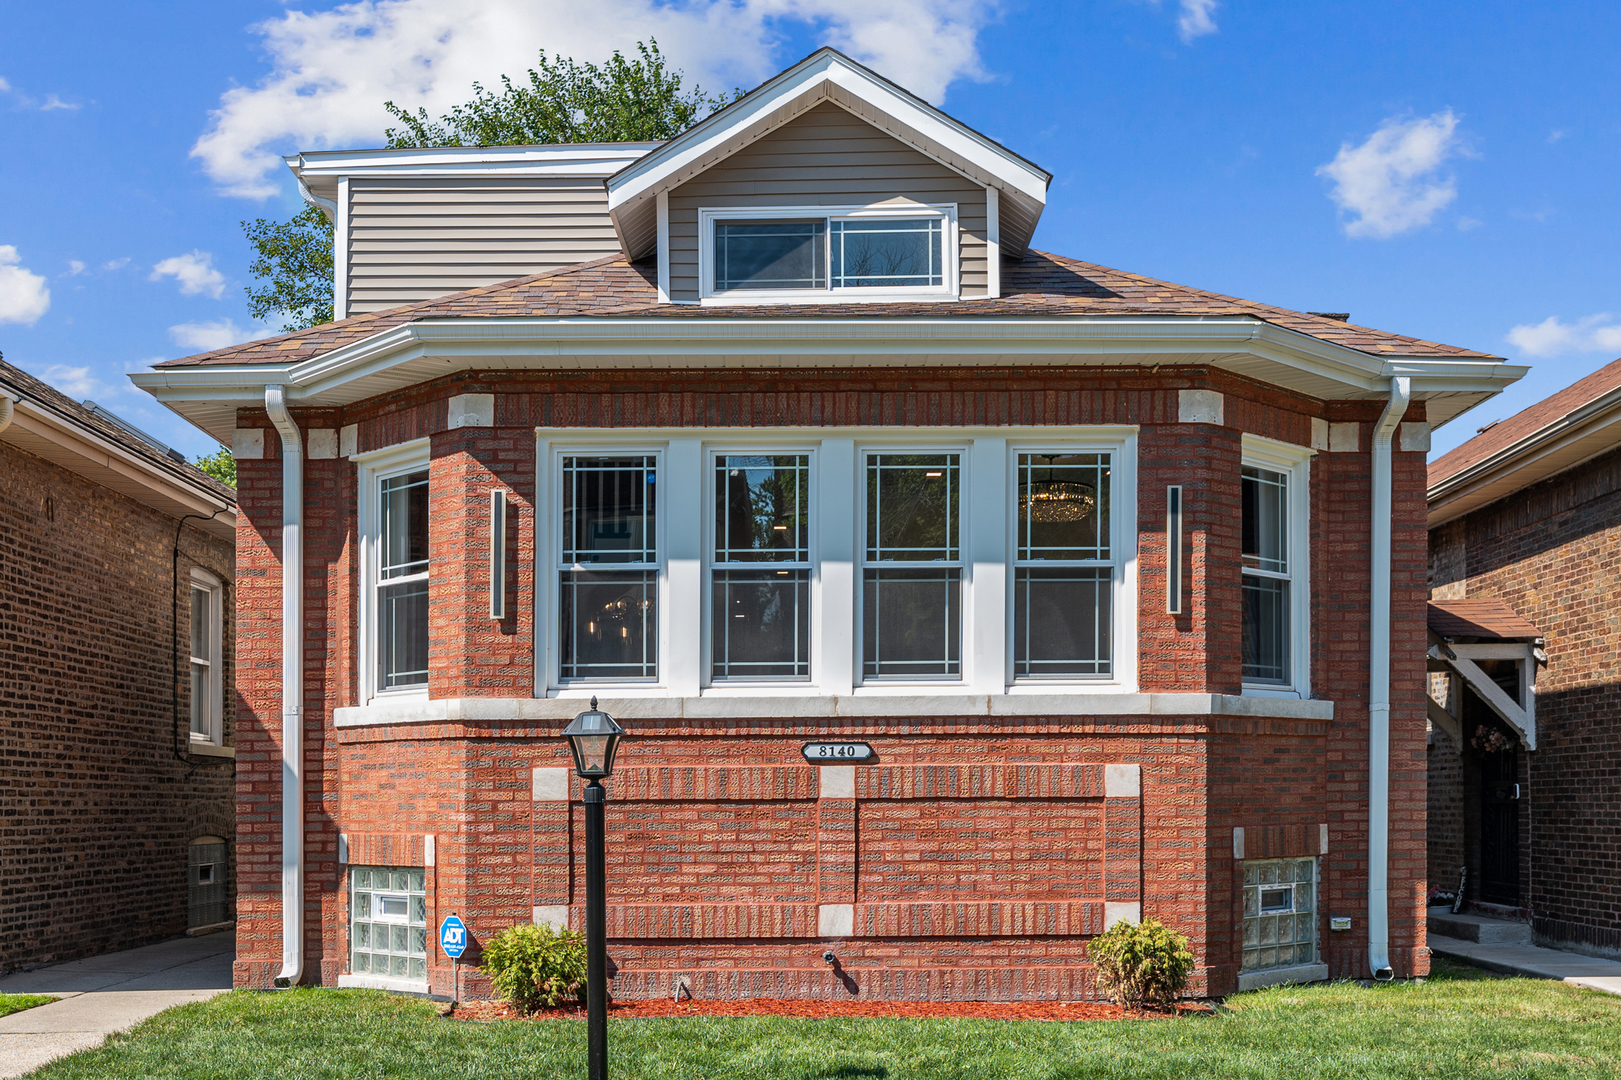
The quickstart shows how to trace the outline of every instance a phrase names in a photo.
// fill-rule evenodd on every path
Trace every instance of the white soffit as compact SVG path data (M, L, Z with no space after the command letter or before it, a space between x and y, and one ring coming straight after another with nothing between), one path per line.
M317 196L336 200L339 179L496 177L605 179L662 145L659 141L487 147L456 147L305 152L283 158L290 170Z
M610 212L621 238L651 234L645 218L655 213L656 192L676 187L822 102L829 100L982 185L995 187L1025 211L1031 232L1044 205L1050 174L831 48L824 48L763 84L751 93L626 167L607 181ZM1012 250L1023 249L1030 236L1008 236L1005 222L1002 242ZM639 258L645 251L626 251L628 258Z

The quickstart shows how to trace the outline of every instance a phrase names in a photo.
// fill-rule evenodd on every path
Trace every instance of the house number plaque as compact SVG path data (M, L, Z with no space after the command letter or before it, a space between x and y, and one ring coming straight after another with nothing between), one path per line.
M870 761L875 757L874 752L870 745L863 742L814 742L802 745L802 753L806 760L813 763L840 762L857 763Z

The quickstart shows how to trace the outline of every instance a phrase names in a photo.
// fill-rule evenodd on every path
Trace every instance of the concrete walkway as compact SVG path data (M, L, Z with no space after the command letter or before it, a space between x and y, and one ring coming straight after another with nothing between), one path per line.
M1463 960L1499 973L1559 980L1574 985L1621 995L1621 962L1591 957L1575 953L1523 944L1479 943L1445 936L1431 932L1427 943L1434 954Z
M210 998L231 989L235 938L230 931L194 938L185 938L0 977L0 993L47 994L61 998L55 1002L0 1018L0 1078L20 1077L54 1058L100 1045L110 1033L124 1030L174 1005Z

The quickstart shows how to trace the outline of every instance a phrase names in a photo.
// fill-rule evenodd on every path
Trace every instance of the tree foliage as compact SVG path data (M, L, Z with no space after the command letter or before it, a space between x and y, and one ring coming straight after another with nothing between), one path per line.
M684 73L670 69L655 40L637 43L637 57L628 59L618 50L602 66L540 52L539 66L528 71L527 86L503 74L499 94L475 82L473 99L433 121L421 107L414 115L390 102L384 106L402 126L386 130L390 149L451 146L474 146L662 140L672 138L732 99L706 95L698 86L684 87Z
M241 225L256 255L249 269L259 283L245 288L253 318L262 320L275 313L287 319L282 328L288 332L332 321L334 314L334 255L332 226L318 207L308 206L286 222L261 218Z
M237 482L236 465L232 451L222 445L216 453L198 457L194 463L198 469L222 483L234 488Z

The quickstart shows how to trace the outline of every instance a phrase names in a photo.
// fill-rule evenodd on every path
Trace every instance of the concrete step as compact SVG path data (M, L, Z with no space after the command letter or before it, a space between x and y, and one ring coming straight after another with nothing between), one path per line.
M1427 927L1430 934L1440 935L1453 939L1484 944L1533 945L1532 927L1526 923L1489 918L1467 914L1454 914L1449 907L1428 908Z

